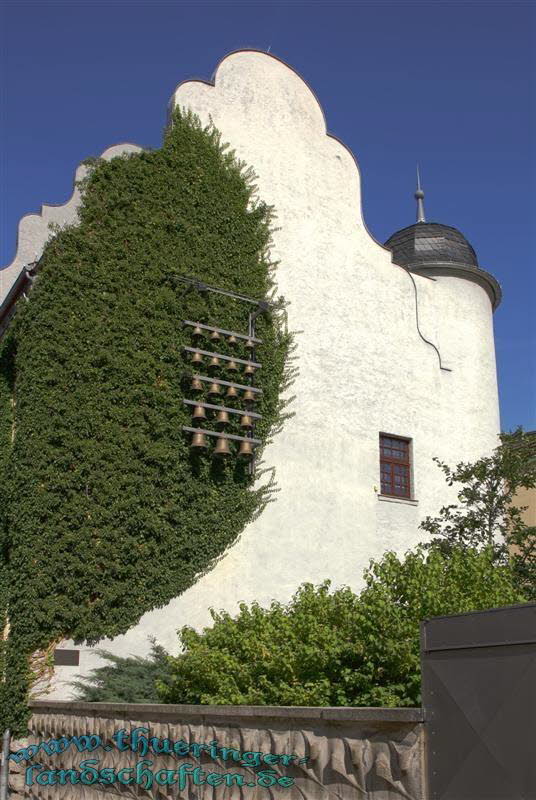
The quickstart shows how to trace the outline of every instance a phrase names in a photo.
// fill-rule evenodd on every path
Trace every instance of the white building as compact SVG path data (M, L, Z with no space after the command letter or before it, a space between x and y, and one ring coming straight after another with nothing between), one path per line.
M149 634L173 652L177 646L176 630L186 623L200 628L210 622L209 607L236 612L238 602L288 600L302 582L330 578L334 585L361 586L363 568L389 548L401 553L421 540L418 523L454 498L432 457L451 463L479 458L498 444L499 415L492 314L501 297L496 280L478 266L475 253L460 232L448 226L424 222L421 193L417 192L419 221L380 244L368 232L362 218L359 169L352 153L326 130L324 114L312 90L288 65L263 52L238 51L222 59L212 82L188 81L178 85L170 104L193 109L205 123L211 119L242 160L255 169L260 196L278 211L272 256L279 261L278 290L289 302L289 328L297 333L298 377L292 388L295 415L263 453L268 466L275 465L279 494L212 570L164 608L150 611L126 634L99 645L121 655L147 653ZM78 199L77 193L66 205L24 218L20 224L19 249L14 263L0 274L0 302L6 298L24 266L39 256L48 235L48 220L72 220ZM80 650L79 667L58 666L54 699L67 699L70 693L60 684L97 665L99 658L89 649L66 642L65 648ZM131 145L112 148L104 155L111 158L123 149L138 149ZM399 442L385 441L381 460L380 439L383 433Z

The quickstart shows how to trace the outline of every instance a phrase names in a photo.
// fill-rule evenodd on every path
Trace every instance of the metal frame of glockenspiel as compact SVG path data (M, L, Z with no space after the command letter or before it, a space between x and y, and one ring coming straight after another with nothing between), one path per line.
M212 332L216 332L228 337L234 336L235 338L249 341L249 340L256 344L262 344L262 340L257 338L253 335L247 335L234 331L232 331L188 320L183 320L183 324L191 327L198 328Z
M262 394L262 389L249 385L241 384L211 377L195 373L188 377L200 380L204 382L218 384L223 386L232 387L245 391L248 390L256 394Z
M250 410L242 410L220 405L187 399L183 399L183 403L189 406L200 407L211 410L220 412L222 411L240 416L249 416L253 420L262 419L262 415ZM241 436L234 434L229 434L222 431L216 431L200 427L183 426L183 430L190 433L200 433L215 437L236 441L245 441L249 442L254 446L260 445L262 441L251 436Z
M215 292L257 306L256 310L248 314L248 335L189 320L183 320L183 324L190 327L197 327L208 332L216 332L224 336L253 342L255 344L262 344L262 340L255 337L255 319L262 313L271 309L273 304L264 300L257 300L226 290L210 286L198 279L176 274L174 278L201 292L206 291ZM183 430L190 433L195 432L238 441L247 441L256 446L261 444L261 440L256 439L252 436L244 437L217 431L211 431L206 429L183 426ZM252 366L256 369L261 368L261 363L237 358L188 346L183 346L187 352L196 352L208 357L215 357L227 361L234 361L241 364ZM244 411L202 402L184 399L184 404L225 411L240 415L250 415L253 420L262 419L262 415L248 410ZM256 394L262 394L262 390L250 385L245 385L201 375L195 373L192 378L203 381L236 388L244 391L248 390ZM249 464L250 475L254 470L255 454ZM251 353L254 359L254 347Z
M242 416L249 416L254 420L262 419L262 415L248 409L244 410L240 410L225 406L187 399L183 399L184 404L192 406L199 406L213 410L223 411ZM222 431L215 431L202 428L194 428L190 426L182 426L182 430L189 433L201 433L222 438L238 441L248 441L254 446L261 444L261 440L257 439L252 436L240 436L233 434L229 434ZM231 387L244 391L250 391L256 394L262 394L262 390L256 387L249 385L240 384L194 373L191 377L198 380L208 383ZM253 471L254 454L250 462L250 471Z
M200 433L219 438L225 438L225 439L243 442L243 441L248 442L256 446L261 444L261 440L251 437L240 436L235 434L230 434L219 431L214 431L209 429L199 428L187 426L183 426L183 430L192 433Z
M198 353L204 356L213 358L215 357L227 361L254 367L256 369L261 368L262 365L258 362L241 359L237 357L229 356L213 351L206 351L199 348L183 345L183 349L192 353Z
M183 399L183 403L186 405L190 405L196 407L202 407L206 409L218 411L223 411L234 414L244 416L249 416L253 419L262 419L262 415L259 414L250 410L242 410L224 406L215 404L207 403L203 401L199 401L187 399Z

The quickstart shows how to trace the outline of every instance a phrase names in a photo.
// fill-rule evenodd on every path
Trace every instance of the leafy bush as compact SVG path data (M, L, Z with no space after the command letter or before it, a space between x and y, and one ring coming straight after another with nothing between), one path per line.
M170 681L158 680L160 701L170 703L349 706L415 706L420 704L419 630L421 620L430 616L461 612L522 602L524 597L514 586L511 568L495 563L492 551L455 548L446 556L438 547L429 550L419 547L402 558L389 551L379 562L372 562L365 576L367 585L358 596L346 587L330 593L329 581L317 587L305 583L287 606L274 601L267 610L256 604L240 606L240 613L234 618L227 613L212 613L214 624L200 633L187 626L181 629L180 642L185 651L170 660L173 675Z

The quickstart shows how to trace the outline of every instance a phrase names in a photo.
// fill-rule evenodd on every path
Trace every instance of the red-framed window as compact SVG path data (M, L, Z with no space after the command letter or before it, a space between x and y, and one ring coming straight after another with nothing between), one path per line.
M381 491L382 495L407 498L411 499L411 478L410 439L380 433L380 457Z

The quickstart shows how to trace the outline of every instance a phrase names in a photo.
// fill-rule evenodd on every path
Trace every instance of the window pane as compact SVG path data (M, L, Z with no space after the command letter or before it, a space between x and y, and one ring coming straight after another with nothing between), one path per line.
M380 468L381 490L382 494L411 498L410 481L410 460L409 441L405 439L400 439L392 436L380 435Z

